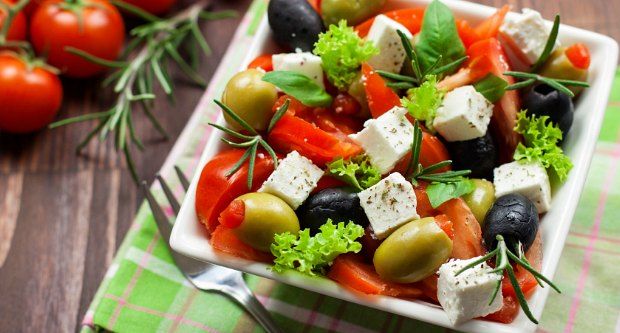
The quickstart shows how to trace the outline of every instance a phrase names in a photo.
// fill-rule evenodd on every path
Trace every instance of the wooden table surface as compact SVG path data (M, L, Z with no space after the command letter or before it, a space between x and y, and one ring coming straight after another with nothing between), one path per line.
M68 332L77 330L82 318L103 276L124 236L143 197L132 181L125 163L115 152L110 144L103 145L91 144L80 157L74 154L74 146L92 127L93 123L85 123L25 136L12 136L0 133L0 332ZM176 92L176 105L171 105L163 98L158 99L156 114L171 135L171 140L164 141L144 118L137 117L137 129L147 143L145 151L136 155L137 168L140 175L150 181L161 165L201 96L202 90L178 81ZM533 7L540 11L548 18L559 12L564 23L600 32L620 40L620 23L615 14L620 13L620 0L580 0L544 1L510 0L514 8ZM88 82L65 80L65 100L60 118L104 110L111 101L100 95L99 81L93 80ZM237 26L236 21L232 20L224 24L216 22L207 24L203 27L214 54L202 63L201 74L208 79L216 68ZM214 0L216 9L236 9L243 14L251 0ZM480 2L497 6L507 2L499 0L484 0Z

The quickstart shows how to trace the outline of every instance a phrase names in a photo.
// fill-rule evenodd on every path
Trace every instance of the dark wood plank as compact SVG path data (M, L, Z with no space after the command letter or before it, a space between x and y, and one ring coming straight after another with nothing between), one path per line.
M81 156L74 155L73 146L92 128L93 124L86 123L25 136L12 136L0 133L0 322L4 332L65 332L76 330L106 270L129 227L142 196L132 183L124 162L114 151L111 143L89 145ZM163 162L202 94L201 90L183 83L177 83L176 105L169 105L165 98L158 99L155 112L171 135L171 140L164 141L143 117L136 117L136 128L147 144L145 151L135 156L139 173L150 181ZM481 3L497 6L509 3L516 9L527 7L537 8L548 18L560 11L564 23L604 33L620 40L620 23L612 14L620 12L620 1L595 0L591 1L575 0L551 1L517 0L480 0ZM65 101L61 114L62 118L103 110L111 104L110 96L101 93L98 80L81 81L65 80ZM225 23L209 23L204 28L215 53L202 63L201 74L206 78L210 77L220 61L237 26L238 19ZM251 0L215 1L215 8L232 8L244 12Z

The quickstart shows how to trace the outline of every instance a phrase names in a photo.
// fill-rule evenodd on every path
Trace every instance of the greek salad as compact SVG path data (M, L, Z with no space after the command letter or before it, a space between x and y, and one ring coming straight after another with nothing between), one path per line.
M226 134L222 139L226 147L204 166L196 191L196 212L215 250L245 259L269 263L272 271L286 275L293 271L312 276L323 276L357 292L429 301L440 305L454 325L478 318L510 324L522 309L531 321L538 322L528 308L527 299L540 284L561 292L554 283L538 272L543 262L538 218L553 207L551 184L560 184L568 178L572 164L561 148L564 140L570 133L574 110L573 101L587 85L590 54L585 44L563 45L558 39L560 17L556 16L552 26L546 25L539 13L530 9L511 14L507 5L482 22L470 22L456 17L446 5L437 0L424 7L384 11L385 0L340 1L270 0L268 20L281 53L261 55L229 80L220 100L213 101L221 108L226 123L210 125Z

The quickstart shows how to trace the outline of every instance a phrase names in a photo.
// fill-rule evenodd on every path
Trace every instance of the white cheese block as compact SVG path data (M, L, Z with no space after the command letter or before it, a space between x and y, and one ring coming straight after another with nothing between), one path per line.
M323 175L324 171L314 164L308 159L302 156L298 152L293 151L280 161L276 169L263 184L258 191L272 194L279 197L290 205L293 209L297 209L308 197L313 189L315 189L319 180Z
M519 161L515 161L510 163L502 165L494 170L494 179L495 193L497 198L510 193L518 193L523 195L532 201L540 214L547 212L551 206L551 194L549 178L545 169L540 163L534 162L530 162L524 163Z
M276 54L272 55L273 67L275 71L290 71L305 75L314 81L319 87L324 88L322 63L321 58L312 54L312 53L307 52L305 53L298 53Z
M397 31L400 30L411 40L414 38L406 27L384 15L377 15L371 27L367 36L367 40L373 43L380 51L377 55L373 56L368 62L374 69L388 71L394 73L399 73L406 58L406 52Z
M410 151L413 137L413 126L405 116L407 113L407 109L400 107L396 107L377 118L366 121L363 130L355 134L348 136L360 144L368 156L372 165L376 167L382 174L386 174L393 169L397 162L405 156Z
M532 9L524 8L521 14L517 14L509 13L500 28L500 37L503 43L508 46L509 53L514 54L519 61L524 63L529 66L535 63L542 53L549 37L551 28L546 26L544 21L540 13ZM555 47L561 45L556 41Z
M485 135L493 112L493 105L483 95L476 91L473 86L467 85L456 89L446 94L441 106L438 109L433 124L434 128L448 141L464 141L474 139Z
M408 222L415 219L419 219L416 209L417 205L417 199L412 184L405 179L400 173L392 173L375 185L359 193L360 203L369 220L374 233L378 239L384 239L399 227Z
M477 257L466 260L452 260L442 265L439 269L439 277L437 285L437 296L440 303L452 324L457 325L474 318L484 316L499 311L503 304L503 298L501 286L493 302L489 305L490 299L498 281L502 278L500 274L491 272L492 268L485 262L467 270L457 276L454 275L468 264L481 258Z

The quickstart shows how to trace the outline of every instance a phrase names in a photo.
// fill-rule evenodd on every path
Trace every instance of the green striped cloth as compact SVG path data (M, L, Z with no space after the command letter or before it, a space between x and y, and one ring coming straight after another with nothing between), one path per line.
M539 332L609 332L620 330L620 294L617 283L620 272L620 225L615 217L620 210L620 73L618 73L589 177L568 238L555 280L564 294L551 293L541 320ZM117 332L262 332L261 328L240 308L224 296L201 292L191 287L173 264L164 242L159 235L146 203L141 208L132 227L107 273L84 319L82 332L104 329ZM443 328L328 297L254 276L246 276L247 283L274 316L285 332L446 332ZM211 130L207 123L215 119L217 113L210 100L219 95L227 79L234 73L241 63L255 31L266 9L267 0L255 0L242 22L228 52L214 77L211 85L163 168L163 175L171 175L171 163L181 165L188 174L194 172L201 152ZM160 202L164 202L160 189L156 188ZM183 191L178 184L174 184L179 194Z

